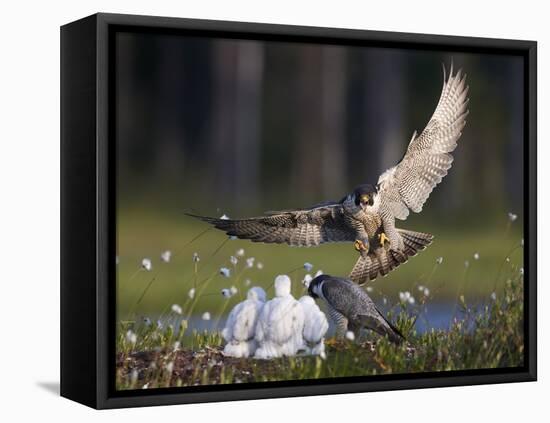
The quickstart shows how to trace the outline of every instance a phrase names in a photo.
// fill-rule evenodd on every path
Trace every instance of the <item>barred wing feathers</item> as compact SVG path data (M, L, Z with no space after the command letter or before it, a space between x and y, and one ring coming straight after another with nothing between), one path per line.
M257 242L272 243L285 243L292 246L314 246L325 243L355 241L355 233L345 224L342 213L342 205L338 203L333 203L328 205L317 206L309 209L293 210L269 213L264 216L241 219L222 219L203 216L189 215L206 222L221 230L225 231L228 235Z
M454 76L452 66L448 78L444 75L444 81L440 99L433 115L420 136L414 134L403 158L399 164L389 169L381 175L378 181L381 198L381 213L389 213L396 218L404 220L409 216L409 209L417 213L421 211L424 204L435 186L439 184L450 168L453 160L451 153L456 147L466 122L468 98L468 86L466 86L466 75L463 76L460 69Z

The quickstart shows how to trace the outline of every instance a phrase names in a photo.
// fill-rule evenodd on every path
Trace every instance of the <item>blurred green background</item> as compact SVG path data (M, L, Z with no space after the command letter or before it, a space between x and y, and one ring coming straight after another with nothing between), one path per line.
M392 297L419 284L429 285L434 301L453 302L460 292L473 299L484 299L496 290L509 270L523 265L522 248L517 248L523 235L523 61L517 56L360 47L345 47L271 41L267 42L131 33L118 33L116 42L117 234L118 273L117 284L117 309L120 319L134 313L158 315L175 303L185 304L189 289L198 283L204 294L194 307L193 313L228 311L240 294L224 302L218 292L233 285L243 291L246 279L269 288L275 275L301 267L307 261L327 273L347 276L358 255L351 244L337 244L305 249L230 240L220 231L210 230L189 245L189 241L209 227L184 215L185 211L214 216L246 217L277 209L305 207L323 200L340 199L359 183L376 183L379 174L400 160L414 130L422 131L439 99L443 76L442 63L462 68L468 74L470 114L449 175L432 193L421 214L412 216L397 226L435 234L433 245L385 278L374 281L372 295L379 301L382 295ZM300 294L304 269L293 272L294 294ZM235 269L228 259L241 247L246 251ZM264 267L244 268L244 259L253 255ZM153 271L138 270L145 256L153 261ZM162 263L159 254L168 249L174 254L170 263ZM232 268L232 278L225 278L216 272L223 266ZM191 256L195 251L202 257L196 270ZM435 266L437 257L443 257L443 264ZM512 223L507 213L518 215Z

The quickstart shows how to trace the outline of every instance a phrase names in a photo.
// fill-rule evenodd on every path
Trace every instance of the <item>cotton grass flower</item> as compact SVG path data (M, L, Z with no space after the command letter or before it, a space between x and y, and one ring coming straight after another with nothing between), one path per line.
M128 330L125 337L127 342L133 345L135 345L137 341L137 336L132 330Z
M373 288L372 286L368 286L365 288L368 293L369 293L373 292Z
M194 252L192 258L193 262L198 263L200 261L200 257L198 253L196 252Z
M152 261L148 258L143 258L141 264L142 268L146 270L147 271L151 271L152 269Z
M470 264L471 263L467 260L465 260L464 265L465 268L469 268Z
M473 256L474 260L479 260L480 256L478 252L475 252Z
M211 314L208 312L204 312L201 317L203 321L209 321L211 318Z
M163 262L166 263L170 262L172 254L173 253L169 250L165 250L167 251L162 252L160 257Z
M261 270L265 267L264 266L262 262L258 262L256 266L257 268L257 269Z
M238 289L234 286L231 286L230 288L230 292L232 295L236 295L238 293Z
M183 310L181 306L177 304L173 304L171 307L172 312L177 313L175 314L181 315Z
M195 288L191 288L188 292L188 296L190 300L194 299L196 293L196 289Z
M350 341L354 341L355 339L355 335L353 331L347 331L345 335L345 338Z
M172 361L168 363L165 366L166 371L170 373L172 373L174 368L174 362Z
M443 262L443 257L438 257L436 260L436 264L441 265Z
M244 283L246 287L247 286L250 286L251 284L251 280L249 279L245 279Z
M518 217L517 214L515 214L511 212L508 213L508 218L509 222L513 222L517 220Z
M490 296L490 298L494 301L496 301L497 297L495 292L492 292Z
M235 256L231 256L230 259L230 263L235 266L238 264L238 260Z
M524 274L524 269L522 266L519 270L519 274L523 276Z
M411 296L410 292L408 291L404 291L406 292L399 292L399 298L401 302L407 302Z
M246 267L248 268L252 268L254 265L255 259L254 257L250 257L246 259Z
M305 275L302 281L302 283L306 288L310 288L309 287L310 282L314 279L313 278L309 273Z
M229 220L230 218L225 214L224 214L219 218L222 220Z
M311 272L312 268L313 270L313 265L311 263L307 262L305 262L303 266L306 271L307 272Z
M231 272L229 268L223 267L219 270L220 275L225 276L223 277L229 278L231 274Z
M239 257L243 257L245 254L245 250L242 248L241 248L236 251L236 256Z
M423 293L425 297L429 297L430 293L430 292L429 288L425 287L423 291Z

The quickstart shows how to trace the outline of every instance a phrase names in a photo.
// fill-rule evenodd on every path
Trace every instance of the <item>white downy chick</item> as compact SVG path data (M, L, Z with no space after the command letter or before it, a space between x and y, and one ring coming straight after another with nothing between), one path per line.
M302 346L302 334L304 323L304 314L303 309L299 302L291 295L291 279L286 275L278 275L275 280L275 297L264 305L257 323L255 339L259 344L255 354L255 358L266 359L284 356L294 356Z
M320 355L325 352L324 338L328 330L329 326L327 319L325 315L318 306L315 301L311 296L307 295L300 298L299 301L304 311L305 321L303 331L303 338L306 353L312 355Z
M266 297L265 291L260 287L252 287L247 294L247 299L235 306L231 311L228 317L225 327L222 331L222 335L227 343L224 348L224 355L234 357L248 357L253 356L256 350L257 344L254 339L256 326L258 317L265 303Z

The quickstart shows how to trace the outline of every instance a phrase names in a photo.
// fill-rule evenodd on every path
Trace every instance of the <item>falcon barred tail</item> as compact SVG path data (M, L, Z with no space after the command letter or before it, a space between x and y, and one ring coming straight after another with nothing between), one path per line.
M356 262L349 276L351 280L360 285L364 285L367 281L376 279L379 275L386 276L391 270L408 261L409 257L415 256L419 251L423 250L432 243L434 235L401 229L396 229L404 242L404 248L401 252L390 249L379 248L365 256L360 256Z

